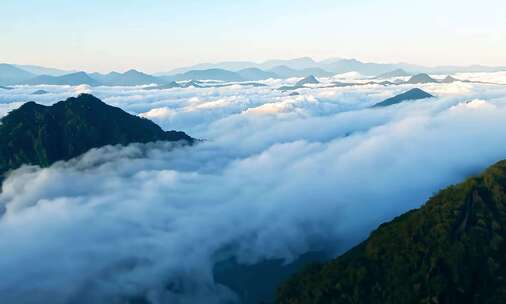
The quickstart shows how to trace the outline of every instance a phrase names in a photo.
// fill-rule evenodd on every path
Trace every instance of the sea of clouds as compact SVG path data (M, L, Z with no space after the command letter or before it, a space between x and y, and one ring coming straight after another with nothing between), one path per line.
M340 88L326 87L333 79L326 79L320 88L300 88L298 97L274 88L299 80L267 81L268 87L231 87L146 90L142 87L18 86L11 90L0 90L0 116L30 100L48 105L79 93L90 93L130 113L152 119L166 129L182 130L205 141L191 147L168 143L136 144L95 149L78 158L43 169L27 166L12 172L4 182L0 202L0 298L6 303L121 303L140 295L154 303L225 303L236 299L232 291L214 281L212 270L216 262L232 257L242 263L251 264L267 259L280 258L291 261L308 251L326 249L338 254L361 241L379 224L420 205L438 190L479 172L496 161L506 158L506 146L503 141L506 128L506 86L473 83L429 84L416 86L438 97L384 108L369 109L371 105L414 87L410 85L387 86L371 85ZM506 73L458 74L460 78L506 84ZM50 93L42 95L30 95L40 88Z

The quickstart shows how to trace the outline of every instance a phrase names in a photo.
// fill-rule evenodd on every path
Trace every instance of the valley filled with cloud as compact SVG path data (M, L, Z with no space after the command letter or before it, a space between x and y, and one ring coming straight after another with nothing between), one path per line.
M390 85L366 84L369 80L355 73L320 79L321 83L298 88L296 95L278 88L295 84L300 78L261 81L267 86L245 86L238 84L220 87L158 89L147 86L120 87L60 86L13 86L11 90L0 89L0 117L30 100L47 105L83 93L89 93L130 113L153 120L165 130L181 130L202 141L192 147L163 142L106 147L92 150L80 157L45 168L25 166L10 173L3 183L0 199L0 268L6 273L0 282L0 295L7 302L38 303L35 297L52 299L52 303L118 303L141 295L155 303L221 303L236 299L234 292L214 280L213 267L217 262L232 258L246 265L279 258L288 263L310 251L327 251L332 257L359 243L378 225L422 204L440 189L478 173L491 164L505 158L506 146L502 141L506 127L506 72L455 74L456 78L476 82L464 82ZM416 87L436 97L379 108L370 106ZM361 84L343 87L335 86L336 81ZM36 90L45 90L46 94L32 95ZM433 75L439 80L446 75Z

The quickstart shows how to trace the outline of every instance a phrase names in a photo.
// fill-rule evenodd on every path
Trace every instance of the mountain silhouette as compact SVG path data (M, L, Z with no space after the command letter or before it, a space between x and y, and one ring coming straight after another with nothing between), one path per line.
M271 78L276 79L281 77L275 73L262 70L258 68L247 68L245 69L239 70L237 73L244 79L246 79L250 81L254 81L263 80Z
M307 84L317 84L321 83L316 79L316 77L312 75L308 75L310 76L304 78L296 83L295 86L297 86L301 87Z
M103 75L105 74L95 73L89 75L104 85L115 86L132 86L154 84L164 84L167 82L160 78L147 74L132 69L124 73L113 72Z
M237 73L222 69L209 69L205 70L194 70L179 74L168 76L160 77L167 81L174 81L197 80L218 80L228 82L236 82L248 80L242 77Z
M0 65L0 85L11 85L16 84L20 82L34 77L35 75L31 73L17 67L13 65L2 63Z
M423 73L412 76L406 83L409 84L417 84L432 83L436 83L439 82L429 76L428 74Z
M100 82L90 77L87 73L83 72L78 72L74 73L68 74L62 76L58 76L42 75L20 82L20 84L35 85L44 85L42 84L51 85L79 85L84 84L92 86L97 86L101 84Z
M417 100L429 98L435 97L434 96L418 88L415 88L403 93L387 99L372 106L373 108L376 107L384 107L392 105L401 103L405 101L412 100Z
M449 75L448 76L439 82L444 83L451 83L461 81Z

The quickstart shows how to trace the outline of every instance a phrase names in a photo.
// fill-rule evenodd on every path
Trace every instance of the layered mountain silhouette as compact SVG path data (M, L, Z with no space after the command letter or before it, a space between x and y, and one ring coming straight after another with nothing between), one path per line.
M31 84L59 84L70 85L81 84L115 86L144 85L151 84L164 85L174 81L207 80L215 80L229 82L257 81L270 78L283 79L294 77L305 77L312 75L319 77L329 77L337 74L349 72L357 72L367 76L378 76L378 78L409 76L406 71L419 71L424 73L441 74L450 74L460 72L489 72L506 70L506 67L496 67L476 66L458 67L452 66L432 68L408 64L385 64L361 62L355 59L342 59L338 58L319 61L315 61L308 57L287 60L271 60L260 64L246 61L236 62L226 62L214 64L201 64L186 68L177 69L170 72L152 75L134 70L130 70L124 73L112 72L107 74L66 71L57 69L30 65L22 65L0 64L0 85ZM427 83L432 82L426 77L422 78L419 74L409 83Z
M244 81L248 80L239 75L238 73L222 69L209 69L205 70L194 70L183 73L170 76L166 76L160 77L167 81L173 81L196 80L217 80L229 82L235 82Z
M110 72L112 73L104 74L96 73L90 74L90 78L91 77L98 81L103 85L124 86L148 85L151 84L165 84L166 81L154 76L140 72L136 70L132 69L124 73Z
M430 98L434 97L434 96L418 88L415 88L395 96L387 99L372 106L373 108L380 107L384 107L401 103L406 101L413 100L417 100Z
M91 78L87 73L83 72L76 72L78 73L73 73L60 76L41 75L30 79L19 82L19 84L38 85L80 85L84 84L92 86L97 86L101 84L98 80Z
M411 77L406 83L409 84L417 84L434 83L438 83L438 81L432 78L427 74L423 73L419 74L417 74Z
M60 76L77 72L78 71L66 70L58 69L54 68L50 68L36 65L12 65L14 66L30 73L33 75L45 75L56 76Z
M29 72L19 68L13 65L2 63L4 64L0 64L0 85L10 85L15 84L24 80L29 79L35 76L35 75Z
M382 75L377 76L377 78L382 79L396 77L404 77L411 76L411 74L402 69L396 69L394 70L386 73L380 74Z
M179 68L161 75L169 75L182 73L193 70L215 69L213 68L226 69L232 71L237 71L248 68L257 68L274 72L286 78L283 73L272 69L283 66L292 70L301 70L313 68L317 68L332 74L337 74L355 71L367 76L377 76L398 69L402 69L406 71L417 71L425 73L438 74L452 74L462 72L493 72L506 70L506 66L498 67L474 65L468 66L449 66L427 67L418 65L403 63L377 63L365 62L355 59L332 58L320 61L316 61L308 57L283 60L271 60L260 63L244 61L209 63L200 64L188 67ZM304 77L310 74L320 77L326 77L314 72L303 75L293 75L288 77Z
M272 72L262 70L258 68L245 68L247 69L242 69L237 72L241 78L246 79L250 81L254 81L263 80L271 78L276 79L281 77L277 74Z
M15 169L24 164L38 165L43 167L48 166L57 161L71 159L91 149L107 145L138 143L144 143L156 141L180 141L190 144L195 140L183 132L173 131L164 131L152 121L129 114L119 108L108 105L91 95L82 94L77 97L61 101L51 106L45 106L32 102L27 102L1 119L0 130L0 174L4 174L7 170Z
M399 304L410 303L445 303L449 304L506 303L506 297L506 185L506 161L502 161L488 168L482 175L471 178L460 184L451 186L435 195L421 208L410 211L387 223L383 224L371 234L367 240L331 262L313 265L293 277L279 288L277 303L281 304L342 303Z

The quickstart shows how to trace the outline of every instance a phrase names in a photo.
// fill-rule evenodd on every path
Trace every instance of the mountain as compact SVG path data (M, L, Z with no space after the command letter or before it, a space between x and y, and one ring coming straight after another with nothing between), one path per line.
M440 81L440 83L452 83L454 82L461 81L449 75L447 77Z
M167 76L186 73L186 72L194 70L220 69L222 69L233 71L238 71L244 69L253 67L260 68L259 64L249 61L225 61L227 62L211 63L203 63L190 66L186 67L177 68L166 72L156 73L155 76Z
M386 73L393 70L400 68L400 66L393 64L367 63L365 63L355 59L342 59L337 61L328 63L320 67L328 71L338 74L350 72L357 72L364 75L374 76L379 74Z
M37 75L45 75L56 76L60 76L77 72L78 71L73 71L57 69L34 65L13 65L32 74Z
M439 82L429 76L428 74L423 73L412 76L406 83L409 84L417 84L432 83L436 83Z
M196 80L218 80L228 82L238 82L246 80L237 73L229 71L222 69L208 69L206 70L194 70L179 74L169 76L165 76L161 77L163 79L167 81L173 81Z
M295 86L297 86L301 87L307 84L317 84L321 83L316 79L316 77L312 75L309 76L304 78L296 83Z
M396 304L411 303L442 303L451 304L506 303L506 161L502 161L492 166L479 176L470 178L458 185L451 186L435 195L421 208L410 211L387 223L383 224L369 236L367 240L331 262L313 265L293 277L279 288L277 302L281 304L344 303Z
M269 70L269 72L274 73L278 75L282 78L300 77L302 76L298 76L299 74L297 70L290 68L286 66L282 65L283 66L277 66Z
M401 103L405 101L412 100L417 100L429 98L435 97L434 96L418 88L415 88L403 93L387 99L372 106L373 108L378 107L384 107L392 105Z
M412 75L402 69L396 69L394 70L386 73L380 74L382 75L377 76L377 78L381 79L397 77L404 77L410 76Z
M102 84L100 82L90 77L87 73L83 72L78 72L76 73L68 74L61 76L55 76L43 75L37 76L33 78L19 82L19 84L36 85L44 85L42 84L51 85L77 85L86 84L92 86L97 86Z
M182 88L187 88L191 87L200 88L204 87L202 83L199 81L192 80L185 82L178 85Z
M13 65L2 63L0 63L0 85L9 85L16 84L20 82L34 77L35 75L31 73L17 67Z
M316 67L314 68L307 68L296 71L298 72L300 76L313 75L319 77L330 77L335 75L335 73L329 72L321 68Z
M258 63L247 61L234 61L215 63L208 63L200 64L188 67L179 68L168 72L157 74L160 75L171 75L184 73L193 70L218 69L223 69L233 71L237 71L248 68L256 68L264 70L271 70L279 66L284 66L293 70L300 70L317 68L333 75L355 71L368 76L375 76L393 71L397 69L401 69L411 74L415 71L433 74L452 74L462 72L489 72L506 71L506 67L496 67L475 65L467 66L450 66L428 67L418 65L403 63L379 63L365 62L355 59L332 58L320 61L316 61L308 57L285 60L269 60L262 63ZM307 70L305 75L298 74L284 77L303 77L312 74L319 77L329 77L314 71Z
M89 75L96 80L105 85L114 86L134 86L138 85L159 84L163 84L167 82L160 78L137 71L137 70L132 69L124 73L111 72L107 74L93 73Z
M305 77L312 75L319 77L329 77L334 75L334 73L329 72L320 68L311 68L301 69L299 70L291 68L287 66L282 65L280 66L276 66L269 70L269 72L276 74L280 76L280 78Z
M33 92L32 91L31 95L42 95L47 94L50 92L43 90L37 90Z
M131 115L118 108L107 105L92 95L82 94L77 97L61 101L51 106L45 106L31 102L27 102L1 119L0 130L0 174L4 174L8 170L17 168L23 164L31 164L46 167L57 161L70 159L80 155L91 149L107 145L126 144L138 142L143 143L155 141L182 141L193 144L194 139L182 132L173 131L165 132L159 126L149 120Z
M278 79L281 77L275 73L267 71L262 70L258 68L248 68L237 71L237 74L244 79L246 79L250 81L255 81L269 79L269 78Z
M269 60L264 62L260 64L260 68L265 69L271 69L277 66L286 66L292 69L300 70L302 69L313 68L318 66L318 63L313 60L312 58L308 57L299 57L301 58L297 58L285 60Z
M268 70L278 66L284 65L289 67L293 69L302 69L315 67L319 64L312 59L308 57L302 57L300 58L290 59L286 60L282 59L278 60L270 60L260 63L249 61L230 61L214 63L205 63L194 65L187 67L179 68L172 70L168 72L164 72L156 74L158 76L168 76L172 75L185 73L192 70L223 69L233 71L239 71L245 69L252 68L256 68L264 70Z

